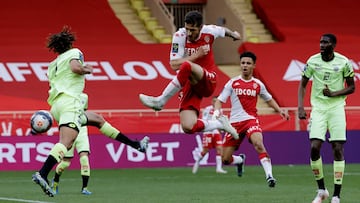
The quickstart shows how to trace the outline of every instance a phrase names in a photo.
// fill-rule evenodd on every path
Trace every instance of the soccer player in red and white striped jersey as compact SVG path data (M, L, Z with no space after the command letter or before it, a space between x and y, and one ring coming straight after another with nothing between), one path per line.
M208 154L211 149L215 149L216 151L215 164L216 162L216 173L224 174L228 172L222 168L222 136L221 132L217 129L215 129L215 130L203 133L201 146L202 150L193 152L195 160L194 167L193 165L192 173L196 174L200 165L200 161L203 159L206 154ZM202 119L205 121L211 120L213 116L214 108L214 104L218 96L214 96L212 100L212 104L204 108L202 112ZM222 110L220 110L220 111L222 115Z
M229 29L225 27L213 25L203 25L203 17L201 13L197 11L189 11L185 17L185 26L177 31L173 36L170 54L170 64L172 69L177 71L177 75L169 83L165 88L160 96L156 97L140 94L139 98L144 105L159 112L170 98L180 91L180 121L183 131L190 134L197 132L201 132L210 131L216 129L222 129L228 132L238 140L238 135L235 129L231 126L226 117L221 117L217 120L213 120L205 122L201 119L199 119L200 105L203 97L210 97L213 93L216 86L217 78L215 70L216 66L214 59L212 47L214 40L219 37L229 37L235 40L239 40L240 36L238 32Z
M263 142L262 130L258 120L256 107L258 96L265 100L269 106L273 108L277 112L285 119L289 119L288 112L281 109L270 93L267 90L264 84L258 79L253 77L253 72L256 62L256 55L251 52L245 52L240 55L240 61L241 75L240 75L229 80L225 85L215 104L215 109L214 116L218 116L219 112L218 111L230 96L231 103L230 122L239 134L240 139L236 140L231 136L227 135L226 134L223 145L223 164L232 164L236 161L240 160L244 161L245 156L234 156L233 154L239 147L244 138L246 137L254 147L257 153L261 164L265 172L266 179L269 187L274 187L276 183L276 179L273 177L271 161ZM241 176L243 169L243 163L238 165L238 175Z

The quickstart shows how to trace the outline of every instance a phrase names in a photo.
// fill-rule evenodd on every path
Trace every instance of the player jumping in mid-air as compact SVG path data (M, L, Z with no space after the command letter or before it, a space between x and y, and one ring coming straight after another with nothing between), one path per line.
M157 111L161 110L171 97L180 91L180 122L184 132L190 134L198 132L210 131L216 129L222 129L228 132L238 140L238 135L236 131L230 124L225 116L217 118L219 119L206 121L199 118L200 106L203 97L210 97L215 90L217 78L215 70L216 66L213 55L212 44L217 37L230 37L235 40L239 40L241 35L237 32L224 27L213 25L203 25L203 17L201 13L197 11L189 11L185 17L185 27L178 30L173 36L170 54L170 64L173 70L177 71L177 75L173 79L165 88L160 96L156 97L149 96L142 94L138 96L144 105Z

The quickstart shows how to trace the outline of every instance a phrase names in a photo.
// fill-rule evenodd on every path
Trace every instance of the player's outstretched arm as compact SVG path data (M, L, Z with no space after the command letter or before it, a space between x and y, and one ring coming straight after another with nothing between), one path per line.
M289 116L288 111L285 110L279 107L278 103L273 99L272 99L268 101L267 100L268 105L281 115L281 117L287 120L289 120Z
M240 40L241 38L240 34L236 31L233 31L228 28L224 27L225 31L225 36L230 37L235 41L236 40Z

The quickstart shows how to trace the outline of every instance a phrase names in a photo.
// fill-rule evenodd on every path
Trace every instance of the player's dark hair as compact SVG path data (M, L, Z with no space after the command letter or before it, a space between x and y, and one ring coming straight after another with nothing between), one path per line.
M253 62L256 63L256 59L257 59L256 55L252 52L248 51L243 52L240 56L240 59L244 57L248 57L252 58Z
M192 26L200 27L203 23L203 18L202 14L198 11L190 11L185 15L185 20L183 21L187 24L194 25Z
M325 34L321 35L324 37L328 37L331 41L334 45L335 44L337 43L337 39L335 35L330 33Z
M52 51L56 53L61 54L72 48L72 45L73 43L76 39L75 35L72 31L71 33L71 28L68 26L64 26L62 29L62 31L58 33L50 35L47 39L47 48L49 48L49 51Z

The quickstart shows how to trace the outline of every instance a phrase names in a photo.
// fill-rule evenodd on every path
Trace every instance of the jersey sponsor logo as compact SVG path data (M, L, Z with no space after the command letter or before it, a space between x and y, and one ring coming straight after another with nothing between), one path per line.
M247 96L251 96L255 97L257 96L256 94L256 90L252 89L246 89L238 88L234 88L234 90L235 94L240 96L242 95Z
M198 51L200 47L187 47L186 49L185 47L185 52L187 56L190 56L194 54ZM211 46L208 44L204 44L206 45L200 46L204 48L204 50L209 50L210 52Z
M330 80L330 77L331 73L329 72L324 72L324 75L323 80L325 81Z
M319 71L323 68L318 64L314 64L315 67L313 68L317 71Z

